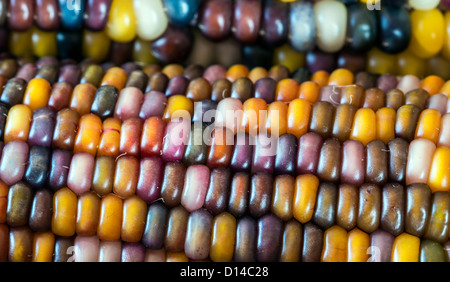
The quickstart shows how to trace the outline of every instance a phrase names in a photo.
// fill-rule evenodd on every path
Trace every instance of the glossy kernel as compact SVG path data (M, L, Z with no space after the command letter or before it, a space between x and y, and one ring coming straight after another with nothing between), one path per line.
M39 108L47 106L50 97L51 91L51 87L50 83L46 80L42 78L34 78L29 82L25 91L23 102L24 104L29 106L32 111L33 111Z
M317 101L319 97L320 86L315 82L311 81L307 81L300 84L299 89L299 93L298 98L304 99L312 103L318 102Z
M49 232L44 232L46 233L35 233L33 239L33 243L32 262L52 262L53 253L55 244L55 237L53 233Z
M282 240L282 236L283 228L282 221L273 214L268 214L259 218L257 222L256 258L258 262L273 262L277 260L280 251Z
M208 167L203 165L195 165L187 168L184 183L184 185L181 197L181 202L184 207L190 212L197 210L203 206L209 184L210 178L210 171Z
M256 135L260 130L260 128L263 128L266 123L267 111L267 103L263 99L259 98L250 98L244 102L243 107L243 111L242 118L240 126L241 130L252 135Z
M392 255L391 262L419 262L420 239L418 237L405 233L403 233L395 239L392 249Z
M97 155L100 156L106 156L117 157L119 154L120 139L121 129L121 121L115 118L109 118L102 122L102 131L100 137L100 141L98 146Z
M320 135L325 139L330 137L333 127L333 122L335 114L335 109L331 103L324 101L319 101L312 106L312 110L309 125L309 131L316 133Z
M297 81L293 79L289 78L287 78L282 80L277 83L275 100L278 101L289 102L293 100L298 97L299 85Z
M381 190L378 186L371 184L365 184L359 188L359 205L357 223L358 228L368 233L370 233L378 229L380 223L381 205Z
M100 207L100 203L101 199L94 193L88 192L79 197L78 202L77 212L76 229L76 234L83 236L91 236L96 234L97 229L99 221Z
M370 245L370 238L368 234L362 231L356 228L348 233L348 241L347 262L367 262L369 258L368 252Z
M101 240L112 241L116 241L120 239L123 213L123 200L113 194L109 194L102 198L101 202L100 211L99 224L97 230L97 235Z
M308 101L301 99L296 99L289 103L287 118L287 133L293 134L298 138L307 133L310 122L310 114L312 110L312 105Z
M358 141L349 139L342 144L342 161L340 169L341 179L341 183L349 184L359 186L363 184L365 177L365 149L363 145Z
M135 194L138 181L140 164L137 158L130 156L124 156L119 158L116 162L115 173L113 187L113 192L118 196L122 198L128 198Z
M422 80L420 87L426 91L432 96L436 94L443 92L441 91L444 86L445 82L442 78L436 75L429 75Z
M205 197L205 201L203 207L205 208L214 216L226 210L228 200L229 196L229 189L231 181L231 177L232 173L230 169L222 167L223 168L217 168L212 170L210 174L210 179L208 189Z
M409 146L408 157L406 171L406 183L407 185L415 183L427 183L434 153L436 149L435 144L429 140L419 138L411 142Z
M346 69L341 69L343 68L335 70L331 73L329 78L328 85L344 86L353 84L354 80L354 76L350 70Z
M111 5L109 15L109 19L106 26L106 31L110 38L116 41L121 42L128 42L135 38L136 32L136 23L135 25L136 17L135 12L133 7L133 3L129 1L119 0L114 0Z
M428 184L432 191L432 192L443 191L450 191L450 148L446 147L438 147L434 152L433 158L431 164L430 170L428 178Z
M79 126L75 141L74 149L74 153L81 152L86 152L94 156L96 155L98 147L100 141L100 137L102 130L102 123L101 119L97 116L93 114L87 114L82 116L79 122Z
M303 243L302 252L302 262L320 262L324 245L323 243L324 239L324 232L322 229L311 222L304 225Z
M149 205L148 211L143 220L135 222L139 225L143 227L145 221L145 228L144 233L142 236L142 242L146 248L155 250L160 249L164 247L164 240L165 232L167 228L168 209L162 202L158 201ZM133 232L133 227L129 230ZM184 238L183 234L179 235Z
M306 223L310 221L313 215L315 207L316 201L316 197L319 185L319 180L316 176L312 175L301 175L296 178L294 196L293 215L296 219L302 223Z
M120 133L119 153L128 155L126 156L131 156L138 157L140 154L140 144L142 132L142 121L137 118L131 118L122 122Z
M336 107L335 112L333 124L331 134L332 137L339 139L339 141L344 142L349 139L353 123L354 116L358 108L350 104L341 104Z
M400 107L397 111L395 130L396 137L402 138L409 142L411 142L414 138L417 123L421 111L419 107L415 105L408 104Z
M30 186L23 182L20 182L10 187L7 200L8 201L6 213L6 223L11 227L20 227L25 226L28 224L33 198L33 190Z
M410 14L412 31L412 35L409 48L415 55L421 58L429 58L437 54L442 49L444 41L444 17L440 10L436 9L426 10L428 11L415 10Z
M387 182L388 176L388 161L389 163L387 146L380 140L374 140L367 144L366 149L366 160L365 183L372 183L381 185Z
M187 226L186 239L185 243L184 250L187 256L192 259L205 259L209 256L210 250L211 240L211 236L213 221L213 217L207 211L203 209L199 209L191 213L189 217Z
M56 123L52 141L53 147L66 150L73 150L77 133L77 131L80 119L80 115L76 111L69 109L64 109L59 111L56 118Z
M321 257L321 262L347 262L347 254L348 236L346 230L338 226L333 226L325 231L324 236L324 246Z
M123 201L123 215L121 235L121 239L126 242L139 242L141 239L144 232L145 224L145 220L147 216L147 205L142 199L137 196L133 196Z
M141 137L141 146L140 150L141 152L141 156L145 157L150 156L160 156L162 151L163 145L163 141L166 124L160 117L152 117L147 119L143 125L143 129Z
M33 201L33 205L31 206L30 219L28 220L28 224L33 231L38 232L45 232L51 229L52 213L52 207L53 193L46 189L42 189L37 191L34 195Z
M68 188L62 188L55 193L53 199L53 206L52 227L52 231L55 235L64 236L74 236L76 228L77 204L78 200L76 195Z
M440 243L444 243L448 239L449 235L450 209L450 194L447 192L438 191L433 194L431 201L430 218L428 223L426 229L424 237Z
M235 217L230 214L226 212L224 212L214 217L212 224L210 253L209 255L212 261L219 262L224 262L231 261L233 257L236 238L236 231L237 225Z
M177 207L170 209L167 218L167 226L164 241L164 245L166 250L172 252L178 252L183 250L184 248L185 239L189 214L182 206L177 206Z
M324 229L327 229L334 225L335 225L336 219L337 201L338 191L336 184L324 182L319 185L314 213L312 220L315 224Z
M162 117L163 117L164 121L168 122L173 119L182 117L190 120L193 114L194 106L192 100L182 95L173 95L169 97Z
M270 174L261 172L254 174L251 178L250 188L249 195L249 203L248 201L249 208L249 212L254 218L258 218L269 213L270 211L271 202L273 189L273 176Z
M316 174L318 166L321 149L324 142L323 138L319 135L311 132L304 135L299 138L299 142L297 156L297 174Z
M441 114L438 110L432 109L425 109L420 115L416 129L415 138L424 138L429 140L436 144L438 142L440 129L441 119Z
M247 77L250 71L245 65L237 64L232 66L227 70L226 74L226 78L230 81L233 82L236 80L240 78Z
M96 115L103 120L112 117L114 114L114 109L116 105L119 94L119 90L115 86L111 85L101 85L97 90L94 98L90 108L90 112Z
M406 169L408 154L408 150L409 144L404 140L400 138L395 138L388 143L389 157L388 165L389 169L389 177L390 181L403 183L405 179L406 173Z
M303 227L300 223L295 220L290 220L285 224L282 237L282 244L281 248L279 262L296 262L300 261L301 253L301 247L303 243L302 232L303 234Z
M181 199L182 195L185 177L186 171L186 167L182 163L176 162L170 162L165 164L163 175L163 179L161 189L161 197L164 201L168 207L174 207L180 204Z
M249 193L250 181L250 174L242 172L238 172L233 175L230 186L229 198L228 207L228 211L236 217L243 216L247 212L248 204Z
M115 158L107 156L98 156L95 161L95 164L92 181L92 190L100 196L104 196L112 192L113 186L115 166Z
M394 109L387 107L377 109L376 114L377 137L377 139L381 140L386 144L390 141L395 138L395 128L396 112Z
M0 224L2 224L6 223L7 209L8 201L7 197L8 198L9 187L2 181L0 181Z
M362 107L364 100L364 89L362 86L355 84L351 84L353 85L347 85L342 87L341 90L341 94L340 103L341 105L345 104L349 104L357 108L358 108Z
M353 229L356 225L359 203L359 199L358 188L355 186L344 184L339 186L337 199L336 223L340 226L349 231Z
M271 209L273 213L283 220L287 221L291 219L293 215L293 201L295 189L295 180L293 176L287 175L282 175L275 178L272 196L272 200Z
M415 79L418 84L418 78L414 76L408 75L402 78L401 82L405 81L403 87L407 88L409 87L412 89L406 89L402 91L405 93L405 104L408 105L414 105L418 107L422 110L425 109L425 108L430 97L430 94L426 91L420 88L414 89L419 85L415 85L414 81ZM414 80L412 81L407 81L409 80ZM400 85L397 87L401 87Z
M275 136L281 136L287 132L287 120L288 106L285 102L277 101L269 104L267 111L267 116L265 128L267 132Z
M9 234L8 262L31 262L33 247L33 232L27 227L20 227L18 228L11 228Z
M2 151L2 156L0 164L0 177L3 182L8 185L12 185L20 181L23 177L25 173L25 164L28 160L29 148L26 142L20 141L12 141L5 145Z
M350 138L356 140L360 141L365 147L370 141L375 140L376 136L376 116L375 112L371 109L367 108L362 108L357 111L355 115L351 133Z
M443 246L440 244L431 240L424 240L421 242L420 251L420 262L447 262L447 260L445 256L445 252Z
M6 122L4 134L4 140L5 144L11 141L22 141L27 142L32 119L32 111L30 107L26 105L20 104L14 106L9 110L8 115Z
M382 189L382 197L381 212L380 227L384 230L390 233L395 236L400 235L404 230L405 208L405 194L403 186L395 183L390 183L385 185Z
M110 85L115 87L120 91L124 88L126 84L127 76L126 71L118 67L113 67L109 69L108 69L104 75L102 79L100 84L101 86L106 85ZM122 1L124 0L119 0Z
M67 185L75 194L80 195L90 190L91 186L94 169L95 161L93 156L87 153L77 153L73 155L70 165L69 172L67 180Z
M54 129L55 125L56 115L49 107L46 107L35 110L33 113L33 120L31 123L28 139L29 146L39 146L50 147L51 145Z
M81 116L90 113L91 106L94 99L97 88L91 84L87 83L83 84L78 84L73 90L71 99L70 104L70 108L78 112Z

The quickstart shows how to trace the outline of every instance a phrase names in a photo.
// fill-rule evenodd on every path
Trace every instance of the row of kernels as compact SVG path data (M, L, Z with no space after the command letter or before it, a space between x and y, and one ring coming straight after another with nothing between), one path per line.
M293 50L288 44L274 50L274 63L286 65L291 71L305 67L314 72L321 70L331 71L335 68L340 67L347 68L355 72L366 70L373 73L389 73L397 75L412 74L421 77L431 74L438 74L447 79L449 78L449 73L445 70L448 65L448 59L442 55L433 57L429 59L422 59L413 55L411 51L407 50L397 55L392 55L382 52L375 48L366 55L357 55L342 51L338 56L329 53L317 54L321 51L314 51L304 54ZM155 54L163 63L171 63L170 54L159 55L163 52L151 48L152 43L138 39L131 43L123 44L109 40L105 32L94 32L86 31L77 35L79 47L77 51L82 48L84 56L97 61L108 59L112 60L115 64L121 64L130 59L140 63L150 64L156 62ZM13 32L10 39L11 52L16 56L23 56L32 55L35 48L38 56L55 56L56 52L64 53L63 46L65 37L63 33L35 31L36 39L40 35L44 39L31 42L32 31L21 34ZM217 63L223 63L229 65L241 62L239 58L233 58L227 51L226 55L231 58L231 62L227 62L222 56L202 56L200 61L191 59L191 61L206 65ZM248 73L249 78L256 79L266 75L259 66L253 73ZM247 64L256 65L265 64L260 60L253 62L247 62ZM79 59L80 53L72 51L71 57ZM240 45L234 43L233 48L239 52ZM324 64L322 57L330 57ZM108 54L105 50L110 50L112 55L108 58ZM168 34L174 33L171 26ZM67 49L75 48L68 44ZM210 42L212 49L216 47ZM51 44L51 48L43 48ZM29 48L20 48L25 45Z
M11 2L7 7L3 7L1 12L3 21L7 21L12 30L21 31L26 30L31 27L34 22L41 28L45 30L54 31L60 26L72 30L76 30L80 28L84 25L94 30L104 28L108 19L108 14L110 3L106 1L91 2L74 4L58 3L58 1L47 1L34 3L34 1L26 1ZM102 10L106 10L102 13L95 13Z
M369 233L379 228L383 229L394 235L398 235L405 230L410 233L420 237L424 236L439 241L446 241L448 234L448 223L444 218L442 222L436 216L441 213L448 214L448 192L439 192L432 195L428 186L421 184L410 185L404 190L403 185L388 183L381 190L377 185L365 184L359 187L342 183L339 187L331 183L319 183L318 179L311 175L301 175L294 181L294 177L285 175L276 177L273 181L273 191L269 187L265 192L259 188L259 192L267 195L259 195L260 199L273 197L270 205L259 204L259 210L249 206L250 215L260 216L270 211L283 220L294 218L303 223L311 221L323 228L327 228L332 225L337 224L348 230L358 227ZM236 217L244 214L245 207L241 203L239 208L230 208L243 201L235 198L235 189L239 189L238 182L242 176L236 175L233 179L233 184L237 182L236 186L231 186L230 205L229 209ZM263 175L252 176L252 184L258 177L263 179ZM252 185L249 193L255 193ZM429 209L431 203L434 209Z
M230 131L225 128L215 128L212 132L210 143L202 142L197 144L199 138L204 138L204 131L200 129L192 128L193 134L190 133L191 127L184 119L177 122L171 122L164 132L153 133L151 136L144 135L142 139L138 136L132 138L132 134L121 134L119 137L119 128L111 131L105 129L101 136L101 121L96 122L98 125L93 134L77 134L77 140L84 137L85 138L75 143L75 153L82 152L90 153L92 157L80 155L80 159L90 158L89 163L93 163L93 158L96 154L99 142L100 144L98 155L103 155L117 157L119 152L131 156L139 157L139 149L149 145L150 151L149 155L162 155L164 161L180 161L184 159L189 163L205 163L211 168L230 165L234 168L240 170L247 170L252 167L252 171L264 171L272 173L275 170L283 170L280 172L295 173L295 163L297 163L297 172L302 173L303 171L302 167L305 160L309 160L307 165L310 172L314 173L318 172L320 177L328 181L338 181L341 173L345 181L346 176L347 164L354 166L361 170L361 175L352 175L351 171L349 177L358 183L364 179L364 165L351 162L347 163L346 152L345 148L359 147L364 148L361 143L356 140L344 142L341 153L341 143L337 140L331 139L324 143L328 146L322 145L323 139L319 136L308 138L317 133L309 133L301 137L297 144L297 139L292 134L285 134L279 137L275 143L273 139L268 140L270 145L278 145L279 148L272 148L273 154L269 151L264 154L264 145L258 139L253 150L250 141L250 136L243 135L244 144L238 142ZM387 150L387 146L380 141L374 140L368 143L367 156L360 155L367 158L367 173L374 169L384 169L386 172L381 174L373 172L367 174L375 177L371 180L379 183L385 182L387 178L388 163L387 156L384 158L384 162L377 164L375 161L379 159L379 151ZM426 164L431 164L432 154L425 156L428 162L422 162L424 169L419 166L414 165L417 156L422 156L424 152L431 153L428 151L421 151L415 155L410 152L411 157L407 159L403 156L403 161L409 160L411 169L415 166L416 170L430 170ZM307 154L314 154L309 157L304 156L304 147L306 148L309 139L319 141L311 146L320 146L313 150L308 150ZM12 180L4 180L11 184L16 175L7 169L9 167L5 162L5 168L9 173L2 172L3 176ZM139 133L141 129L140 122L135 126L131 126L135 120L130 120L122 125L130 123L131 128L134 128L133 133ZM5 156L13 148L20 145L20 141L16 141L9 145L5 148ZM411 170L406 173L411 177L415 177L424 178L423 173L415 173ZM164 124L156 118L152 118L147 121L151 126L155 120L157 126ZM22 157L29 158L31 163L32 154L28 155L28 145ZM242 162L242 158L233 158L233 156L239 157L243 152L248 158ZM348 156L352 155L359 150L351 149ZM181 133L185 136L179 140L180 136L175 135ZM191 137L192 144L188 143L189 134ZM431 144L427 147L435 147L431 141L427 141ZM402 152L404 156L406 148L402 148ZM197 146L197 150L191 151L194 147L192 146ZM413 146L422 139L417 139ZM393 165L399 161L392 160ZM81 131L84 126L80 126L80 132L85 133ZM93 114L86 117L96 117ZM402 168L396 169L401 173ZM21 172L17 169L17 173L23 173L26 171ZM341 154L343 158L341 167ZM403 181L403 179L395 179L398 181ZM111 139L110 145L108 146L109 139ZM298 155L296 154L297 148L298 143ZM376 149L369 150L372 146ZM125 133L123 125L122 127L123 133ZM115 152L112 155L107 152ZM81 141L85 140L86 145ZM419 143L426 143L426 140ZM157 135L155 140L153 135ZM146 138L150 136L150 141ZM403 143L403 147L408 146ZM35 165L33 161L30 165ZM408 184L412 181L408 179ZM72 149L68 148L63 147L63 149ZM108 138L108 135L114 135ZM281 142L282 144L274 144ZM49 159L47 156L47 164ZM373 154L368 154L373 151ZM36 146L29 146L32 148Z
M190 3L184 3L185 10L181 13L175 9L176 5L169 1L150 3L138 1L126 3L117 0L107 4L103 2L99 5L105 10L98 16L93 16L92 11L99 8L91 3L87 4L85 25L89 28L96 30L103 27L110 38L120 42L128 42L137 37L147 40L154 40L168 28L169 19L176 25L180 24L180 18L183 26L187 24L187 19L191 19L198 9L199 15L198 26L203 35L214 40L223 39L232 33L236 39L246 44L254 42L258 37L260 29L264 30L262 38L272 44L278 45L284 41L289 41L294 48L304 51L311 50L317 44L320 49L329 52L333 52L342 48L346 42L345 38L347 28L351 37L360 37L357 43L348 44L351 48L361 51L375 45L377 17L363 4L346 6L338 2L329 1L322 3L297 3L289 5L281 3L262 6L258 1L248 0L239 1L235 3L228 1L223 2L212 0L200 5L197 0ZM422 42L424 36L416 25L435 25L432 30L437 38L435 44L439 51L443 44L443 30L444 22L442 14L436 21L430 21L428 15L439 10L435 8L428 10L419 10L409 17L405 8L387 6L386 10L380 16L382 20L387 21L386 28L380 30L380 37L385 44L380 44L386 51L395 53L406 48L410 37ZM80 29L83 23L84 5L80 5L75 13L69 9L62 7L61 20L64 27L71 29ZM11 5L10 10L11 16L6 17L13 30L27 30L33 23L33 18L14 13L16 5ZM308 19L304 25L309 32L305 35L295 32L296 28L284 29L274 33L269 27L273 21L283 21L282 26L297 26L296 19L299 13ZM322 23L321 18L328 18L327 13L336 9L340 11L340 16L331 18L340 32L327 41L323 35L329 32L327 26ZM347 25L347 17L353 18L368 25L369 35L364 37L357 32L352 24ZM36 23L42 28L53 30L58 27L59 17L52 16L50 27L42 23L41 18L37 17ZM150 20L141 15L151 13L159 24L149 30L141 28L143 24L148 25ZM23 9L27 9L29 16L35 12L32 3L24 0ZM391 33L392 25L397 26L397 33L401 33L404 40L393 38ZM221 21L212 20L204 14L214 13ZM250 5L254 6L252 10L244 13L245 8ZM50 7L57 9L54 2ZM413 5L413 7L422 7L422 5ZM168 10L164 12L164 4ZM251 22L251 28L246 25ZM131 23L137 20L137 24Z
M395 237L382 231L376 231L370 235L356 228L349 232L347 232L338 226L334 226L325 231L323 249L321 255L321 261L326 262L377 262L381 261L386 262L443 262L448 261L448 252L444 246L431 240L422 240L415 236L405 233Z
M448 192L437 192L433 194L427 185L417 184L409 185L405 190L401 184L385 184L381 190L379 185L365 184L359 187L345 184L338 186L326 182L320 183L314 175L301 175L296 178L288 175L273 177L267 174L261 173L250 176L243 173L237 173L232 177L228 169L217 169L209 172L206 167L196 166L186 171L182 187L167 187L172 180L164 179L164 193L154 198L159 198L173 200L168 207L181 205L190 213L205 207L213 216L227 210L237 217L249 214L256 219L270 212L285 221L295 218L302 223L312 222L325 229L336 223L346 229L357 227L368 233L381 228L396 236L404 231L420 237L424 236L435 241L442 242L448 239L448 231L449 196ZM115 194L107 194L100 199L95 193L87 192L77 197L71 190L64 188L54 193L52 229L55 234L63 236L93 234L113 240L121 239L129 242L128 235L143 229L136 226L128 231L121 229L122 218L127 218L126 208L129 204L133 218L138 218L137 210L146 210L146 202L138 196L132 196L123 200ZM37 192L33 199L33 189L25 183L17 183L10 188L6 212L6 221L10 227L19 227L28 224L39 230L48 230L50 213L38 212L49 208L50 199L41 203L37 200L48 198L48 192ZM174 168L166 167L164 174L168 174L167 170ZM136 224L143 221L136 220Z
M151 91L145 95L137 89L131 86L126 87L123 91L117 92L125 86L126 73L117 68L110 68L104 78L102 84L98 89L89 84L84 83L77 85L73 91L66 91L63 86L56 85L54 90L47 90L43 101L41 96L36 94L42 87L40 81L46 81L41 79L33 79L28 87L22 92L16 91L17 87L24 89L24 86L13 86L16 82L12 79L10 85L7 84L2 94L3 102L10 106L16 105L22 100L33 109L48 105L55 110L69 107L75 110L81 115L91 112L99 115L102 119L113 116L122 119L136 117L147 118L154 115L162 115L167 121L175 111L182 109L193 115L194 107L193 102L207 98L203 93L200 97L190 97L190 90L185 94L189 97L183 97L186 89L168 98L161 93ZM398 92L389 92L385 95L382 91L375 89L369 89L365 91L361 86L352 85L340 87L330 85L320 90L314 81L305 82L299 86L301 92L289 98L284 97L286 91L296 93L297 86L285 86L284 84L298 84L294 79L286 78L277 83L276 101L290 102L298 97L315 104L318 100L330 102L332 104L351 104L357 107L367 107L376 111L384 106L396 108L404 104L413 104L419 106L422 110L425 106L438 110L443 114L446 110L443 102L445 98L442 94L429 96L428 91L411 91L406 94L406 99ZM238 93L240 88L237 84L236 88L224 89L217 92L231 94L215 98L219 101L227 97L239 98L243 103L252 96L248 94L242 95ZM203 78L192 80L193 88L197 84L203 84L207 85ZM273 100L265 94L259 98L268 102ZM244 86L245 91L252 91L250 86ZM33 100L33 96L40 97L38 102ZM256 87L255 92L255 98L260 91ZM34 92L33 84L39 84ZM240 78L239 81L245 81L246 78ZM113 73L121 71L121 75ZM214 93L214 83L212 93ZM207 93L211 91L201 91ZM60 95L65 95L65 99Z
M204 140L206 128L197 128L184 119L171 121L167 125L158 117L149 118L144 125L137 119L126 120L121 126L118 120L108 119L102 124L100 119L94 115L89 114L82 117L77 134L75 130L76 124L68 119L67 134L62 131L60 123L56 123L53 141L54 147L65 150L73 150L77 157L71 160L76 167L86 172L86 177L92 174L95 155L115 157L127 155L122 162L131 157L161 156L164 162L183 161L188 164L205 164L210 168L231 165L232 169L257 172L261 171L272 173L318 173L319 177L325 181L341 181L357 184L364 180L376 183L385 183L389 177L396 181L411 183L429 183L433 190L448 190L446 182L446 146L439 146L436 152L436 144L427 139L415 138L410 145L397 139L389 139L387 144L379 140L367 140L367 150L364 154L364 144L357 139L344 141L342 145L337 139L326 139L314 132L307 133L298 139L292 134L284 134L276 139L264 139L263 134L254 139L249 135L239 133L235 136L231 131L225 128L216 128L211 132L209 140ZM49 138L44 136L28 145L19 140L7 142L3 152L1 174L3 181L10 185L20 180L23 175L33 186L40 187L46 184L48 175L53 169L49 167L50 159L57 161L57 157L50 157L51 153L47 147ZM84 191L90 188L91 182L89 177L82 184L76 179L84 179L75 173L69 174L69 187ZM358 163L350 160L355 156L363 157ZM57 136L63 136L65 140L58 140ZM17 163L17 166L10 166L11 162ZM87 122L93 118L97 122ZM20 165L28 162L28 166ZM354 168L358 173L354 174Z
M141 161L144 168L148 162L150 167L157 170L149 179L152 184L149 192L144 188L138 188L137 195L150 202L158 198L160 192L162 198L171 206L182 203L192 211L204 205L212 211L225 209L226 200L219 198L210 197L214 195L221 195L226 198L230 183L226 181L230 172L225 169L217 169L212 171L210 181L208 178L209 174L209 170L205 171L207 175L203 176L197 175L203 167L191 168L189 175L200 177L204 184L198 185L201 182L195 182L193 178L189 177L184 178L185 169L179 170L174 169L179 166L175 163L166 165L164 169L164 181L162 191L155 187L161 186L161 178L155 177L163 172L162 163L155 163L156 160L149 159ZM234 177L231 185L230 198L229 202L230 208L241 214L245 211L247 204L249 200L250 213L256 216L260 215L267 211L269 207L269 203L266 196L271 194L271 187L266 185L272 182L273 178L265 174L258 174L252 177L252 184L256 185L257 190L250 189L261 196L254 198L245 200L248 196L242 194L243 187L247 187L249 181L245 176L238 173ZM96 176L103 171L101 166L104 161L104 158L98 158L95 173L96 177L93 182L93 190L103 196L112 191L121 195L126 195L118 188L120 185L115 184L121 180L114 180L114 190L112 189L113 175ZM275 182L273 205L276 205L279 193L278 188L288 187ZM148 187L148 182L144 180L146 171L140 173L139 183L146 182ZM98 182L105 182L110 183L106 189L102 186L98 187ZM290 183L288 176L278 176L282 179L287 180L282 182ZM173 185L175 179L181 179L181 185ZM277 213L281 218L289 217L289 211L284 215ZM194 187L199 194L193 193L189 187ZM114 167L114 161L112 158L108 165ZM189 185L184 188L182 182L189 182ZM136 187L136 179L131 186ZM194 200L190 199L193 195L197 195ZM175 176L169 176L172 174L179 174ZM119 173L119 178L124 175ZM292 188L287 190L292 192ZM113 171L112 167L109 171ZM171 171L178 171L174 173Z
M175 68L177 65L169 65L160 71L163 71L154 77L152 76L156 73L145 72L138 69L126 72L115 67L107 69L101 83L84 78L90 74L89 70L99 69L99 65L93 65L87 66L80 81L82 83L92 83L96 88L106 84L114 86L120 91L125 85L136 87L142 91L148 92L152 90L163 92L168 96L175 94L185 94L190 97L195 101L209 96L208 86L204 83L206 78L210 83L212 88L211 100L222 99L228 96L221 97L223 92L229 93L226 95L234 95L242 100L246 100L244 92L255 92L253 97L259 97L259 95L268 102L275 100L289 101L293 99L305 95L313 95L311 102L315 102L318 98L319 94L316 89L309 89L310 83L305 84L304 90L302 90L302 80L297 83L295 79L289 77L289 71L279 71L278 69L286 67L278 66L271 68L266 77L262 77L256 81L251 82L248 77L249 71L247 67L243 65L234 65L227 70L223 70L221 74L208 79L208 71L212 66L204 71L204 79L200 77L203 71L201 71L188 80L187 73L183 73L182 69L171 75L169 69ZM355 79L353 74L345 69L338 69L329 74L322 71L315 72L311 78L312 82L319 84L319 89L326 85L336 85L340 87L354 83L363 83L357 74ZM433 95L445 89L440 89L443 83L442 79L436 76L429 76L423 80L422 85L417 78L416 88L422 87ZM229 83L223 91L213 89L222 87L220 82L222 78L226 78L233 83L239 80L237 84L232 87ZM74 88L78 75L68 75L67 79L58 78L58 82L63 82L69 79L75 78L74 82L70 83ZM263 85L265 89L268 83L272 85L269 89L272 88L271 93L266 93L269 90L262 91ZM78 68L74 64L62 67L62 69L69 69ZM381 89L386 92L396 86L397 82L392 85L388 89ZM103 69L95 70L96 73L100 71L99 75L103 76ZM325 81L321 82L320 74L324 74ZM199 85L206 86L206 89L198 90ZM218 98L214 93L222 92ZM373 88L377 86L372 84L369 88ZM399 86L403 85L401 79ZM275 72L281 72L278 76ZM130 77L127 80L127 73ZM189 66L185 71L189 71ZM260 79L262 83L257 83ZM383 83L380 80L378 84ZM266 94L259 94L263 92Z
M182 252L166 252L165 249L155 250L145 248L141 243L133 243L117 241L101 241L95 236L88 236L66 237L56 236L50 232L33 232L26 227L12 228L8 229L6 225L0 224L0 241L4 243L0 249L0 261L21 262L128 262L188 262L189 258Z
M222 262L232 261L241 262L299 262L426 262L445 262L449 260L448 241L442 244L405 233L395 237L381 230L368 234L356 228L348 232L339 226L332 226L324 231L311 223L303 225L294 220L282 223L274 216L269 214L257 220L246 217L238 219L227 213L222 213L214 217L203 210L181 217L171 212L170 219L179 221L184 232L181 244L178 248L171 247L167 234L165 241L168 245L158 249L149 247L145 243L101 240L96 236L59 237L49 232L33 232L25 227L9 229L6 225L0 225L0 240L5 248L0 249L0 261L67 262L165 262L211 261Z
M336 222L346 228L359 227L370 232L380 227L394 234L398 234L405 227L408 232L422 236L427 232L427 236L439 241L445 240L448 232L448 222L435 218L428 223L428 218L435 216L434 212L448 214L448 192L435 192L431 201L431 191L428 186L421 184L413 184L404 193L403 186L396 184L386 184L382 190L377 185L365 184L358 190L357 186L343 184L338 188L334 184L326 183L319 185L318 179L311 175L298 176L294 186L294 177L285 175L274 178L266 174L256 174L251 177L243 173L237 173L232 177L230 194L217 196L214 205L210 206L209 195L213 193L211 187L201 193L202 198L197 207L203 206L214 214L226 210L226 198L229 197L228 210L236 216L241 216L248 213L255 217L261 216L271 211L281 219L288 220L293 217L303 223L311 220L322 227L328 227ZM428 213L430 201L441 211L433 210ZM403 216L403 210L407 201L407 214ZM216 187L217 193L224 190L220 187ZM420 210L423 214L417 214L416 210ZM392 206L398 206L398 209L391 209ZM212 172L220 174L216 170ZM362 203L358 208L358 202Z
M335 107L330 103L323 100L312 105L304 99L296 99L287 105L278 102L274 102L268 105L256 98L249 99L242 105L242 115L237 111L241 110L240 102L228 98L219 102L216 109L210 107L212 111L216 110L216 124L228 126L232 131L243 131L254 134L264 130L275 135L281 135L287 132L299 137L309 131L319 134L325 138L334 137L342 141L349 139L358 140L365 144L375 139L379 139L387 143L395 137L403 138L409 142L416 138L425 138L441 145L447 145L446 139L447 131L446 114L442 115L437 109L421 109L413 104L407 104L400 107L396 110L388 107L381 107L375 111L370 108L357 108L348 104L342 104ZM228 112L238 115L235 119L227 119Z

